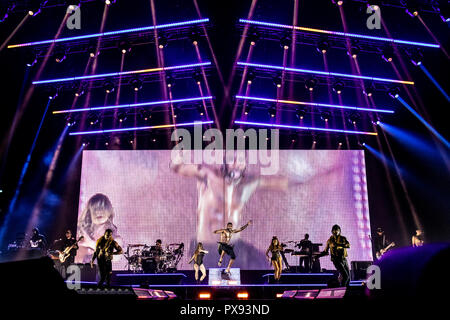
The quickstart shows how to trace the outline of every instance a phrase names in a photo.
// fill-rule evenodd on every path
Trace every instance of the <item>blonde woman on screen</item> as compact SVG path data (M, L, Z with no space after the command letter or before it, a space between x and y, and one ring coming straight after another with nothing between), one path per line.
M87 263L92 259L96 246L96 240L103 236L106 230L108 229L112 230L112 235L117 242L121 245L122 241L121 237L117 233L117 227L113 224L114 214L114 210L110 200L105 194L97 193L90 198L78 221L78 236L84 236L83 240L79 242L79 248L76 261L78 262Z

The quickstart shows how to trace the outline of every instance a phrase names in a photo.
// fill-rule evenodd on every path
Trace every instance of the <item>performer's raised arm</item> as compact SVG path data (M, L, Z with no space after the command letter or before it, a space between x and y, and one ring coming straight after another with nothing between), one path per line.
M213 231L214 234L218 234L224 232L225 232L226 229L220 229Z
M251 220L246 224L241 227L241 228L233 230L233 233L237 233L242 231L248 227L252 222L252 220Z

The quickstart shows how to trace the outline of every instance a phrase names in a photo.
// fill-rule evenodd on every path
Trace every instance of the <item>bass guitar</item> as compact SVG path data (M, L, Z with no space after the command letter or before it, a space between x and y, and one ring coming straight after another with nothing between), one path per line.
M83 240L84 238L82 235L75 243L68 247L67 247L62 251L57 251L59 255L59 257L58 258L61 263L64 263L70 255L70 251L77 245L79 241Z

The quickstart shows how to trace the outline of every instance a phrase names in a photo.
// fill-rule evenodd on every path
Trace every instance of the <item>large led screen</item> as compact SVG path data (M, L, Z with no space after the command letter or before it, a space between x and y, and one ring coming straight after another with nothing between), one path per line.
M234 234L231 240L237 257L233 266L243 269L270 269L270 264L264 256L273 236L277 236L289 249L298 250L293 246L307 234L313 243L323 244L319 248L323 250L334 224L338 224L349 241L348 260L372 260L369 213L364 156L363 150L278 150L277 172L263 175L260 164L233 165L205 164L174 164L171 158L171 150L89 150L83 152L77 233L84 236L75 262L87 262L91 259L96 241L108 227L113 230L115 238L126 252L131 244L153 245L157 239L161 239L164 248L170 244L184 243L184 255L177 266L179 270L192 268L187 263L199 240L209 252L204 259L205 267L215 267L219 258L217 243L220 237L213 231L224 228L231 221L235 230L252 219L252 224L242 232ZM124 270L128 268L125 256L114 256L113 270ZM322 268L334 269L328 256L320 259ZM299 258L288 253L286 257L289 264L297 266Z

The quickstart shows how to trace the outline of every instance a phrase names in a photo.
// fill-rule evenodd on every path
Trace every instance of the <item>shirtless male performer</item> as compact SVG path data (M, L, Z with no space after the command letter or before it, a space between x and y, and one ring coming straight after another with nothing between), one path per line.
M230 259L227 267L224 273L230 273L230 269L232 265L236 258L234 251L234 247L229 244L232 236L232 234L241 232L249 226L252 222L252 219L246 224L238 229L233 229L233 225L231 222L227 223L227 227L224 229L214 230L214 234L220 234L220 242L218 242L218 249L220 256L218 263L218 266L221 266L223 258L225 253L229 255Z
M176 164L171 166L172 170L181 175L189 177L195 177L197 180L198 198L197 219L197 241L205 243L215 243L216 239L211 231L220 228L227 220L236 226L240 221L244 207L255 192L259 189L267 189L283 191L287 190L288 186L288 178L281 176L269 176L247 175L245 163L240 163L236 161L231 164L226 164L219 168L207 165L185 164Z

